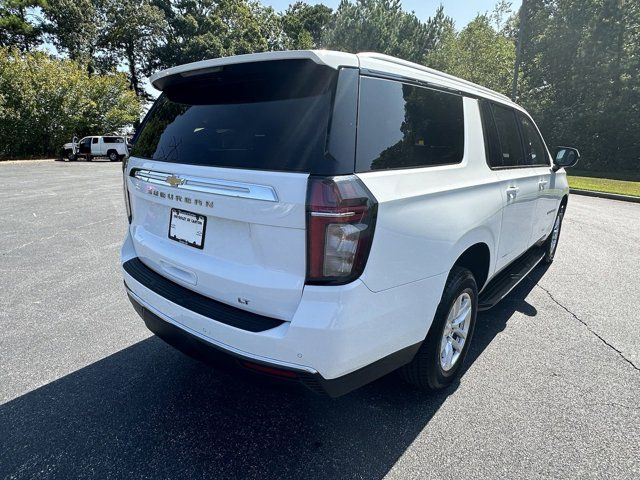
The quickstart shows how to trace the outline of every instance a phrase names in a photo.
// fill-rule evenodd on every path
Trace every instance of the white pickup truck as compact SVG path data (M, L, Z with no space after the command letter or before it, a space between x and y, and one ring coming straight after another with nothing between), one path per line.
M106 157L111 161L121 161L128 156L128 148L125 136L90 136L82 138L79 142L72 142L68 143L63 146L63 157L69 161L75 161L79 158L83 158L87 161L91 161L96 157Z

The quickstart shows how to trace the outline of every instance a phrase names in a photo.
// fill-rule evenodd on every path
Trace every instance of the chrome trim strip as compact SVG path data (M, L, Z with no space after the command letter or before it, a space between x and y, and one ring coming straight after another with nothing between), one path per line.
M216 179L183 175L178 176L171 173L137 169L132 172L132 176L137 179L149 183L182 190L219 195L273 202L277 202L278 198L275 189L270 186ZM170 179L175 183L170 183Z
M125 283L125 288L130 295L142 306L157 316L192 335L197 337L206 342L214 345L220 349L232 353L250 360L254 360L277 366L285 367L289 369L305 372L312 374L318 373L315 369L301 365L295 364L253 354L249 352L235 348L204 335L174 320L156 309L143 300ZM129 279L133 279L125 271L124 273ZM196 313L189 311L190 314L199 315Z
M344 212L340 213L324 212L311 212L311 216L318 217L340 218L350 217L355 215L355 212Z

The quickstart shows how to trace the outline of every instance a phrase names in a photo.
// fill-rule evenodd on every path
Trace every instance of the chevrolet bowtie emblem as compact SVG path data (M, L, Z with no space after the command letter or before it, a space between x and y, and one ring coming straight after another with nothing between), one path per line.
M185 184L186 180L178 177L174 175L172 175L165 179L167 183L172 186L175 187Z

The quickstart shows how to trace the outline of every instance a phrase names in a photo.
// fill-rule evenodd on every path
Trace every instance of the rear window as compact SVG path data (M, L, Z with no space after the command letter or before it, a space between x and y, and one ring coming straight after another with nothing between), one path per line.
M308 172L319 170L324 162L330 162L325 153L335 83L337 75L335 70L317 65L307 60L267 62L226 66L217 71L203 75L185 78L182 83L167 87L146 118L141 130L134 140L133 156L162 161L223 167Z
M366 77L361 77L357 148L357 170L361 172L372 170L429 166L458 163L462 161L464 150L464 126L463 99L459 95L393 81Z

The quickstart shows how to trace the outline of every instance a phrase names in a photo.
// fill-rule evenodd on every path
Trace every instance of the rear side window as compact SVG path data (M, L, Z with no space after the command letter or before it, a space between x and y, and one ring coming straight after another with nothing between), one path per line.
M503 158L495 122L494 121L491 105L488 101L480 100L480 106L485 142L485 146L487 161L491 168L499 167L503 167Z
M361 77L358 119L356 162L356 170L360 172L375 170L429 166L458 163L462 161L464 150L464 127L463 98L458 95L388 80L366 77Z
M495 159L492 166L496 166L509 167L522 165L524 156L515 113L512 109L494 104L492 104L493 117L498 138L499 149L499 153Z
M333 161L325 153L337 71L303 60L295 60L233 65L221 67L213 73L185 78L183 82L166 88L146 118L141 131L134 140L133 156L168 162L236 168L314 172L322 169L322 164Z
M98 142L98 137L93 137L92 139L92 143L95 144L99 143Z
M529 118L519 113L520 122L521 120L522 131L525 149L525 159L524 163L527 165L549 165L549 161L544 143L537 130Z
M124 143L124 139L120 137L103 137L104 144L105 143Z

